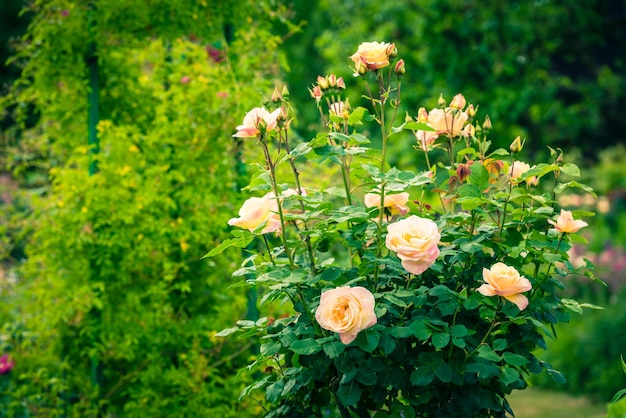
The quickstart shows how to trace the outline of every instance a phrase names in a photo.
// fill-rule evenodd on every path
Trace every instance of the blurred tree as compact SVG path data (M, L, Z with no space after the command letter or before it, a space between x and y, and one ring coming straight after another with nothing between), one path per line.
M17 123L10 131L16 141L4 144L9 167L16 176L32 170L44 177L43 187L28 194L31 200L20 223L12 223L14 236L27 237L26 258L15 274L16 282L10 292L0 293L1 349L10 351L16 362L11 384L0 398L0 416L116 416L135 417L256 415L256 405L236 401L242 383L231 380L238 358L252 354L247 344L229 343L214 337L215 332L241 317L245 309L244 294L229 288L228 278L240 253L235 252L209 263L200 258L223 239L227 222L243 198L237 189L237 173L233 170L239 145L230 137L248 109L257 105L261 92L271 92L270 80L278 74L280 58L276 48L281 41L270 32L270 21L283 13L264 1L227 2L208 0L189 3L183 0L98 0L79 2L49 0L31 2L32 23L13 60L22 73L2 103ZM228 43L224 31L234 22L240 25ZM89 135L88 123L93 121L97 140Z

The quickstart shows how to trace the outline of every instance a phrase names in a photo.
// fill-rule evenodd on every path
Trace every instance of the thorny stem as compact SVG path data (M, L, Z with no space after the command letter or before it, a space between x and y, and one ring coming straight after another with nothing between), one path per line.
M380 111L379 119L381 130L382 151L381 158L381 165L380 169L381 175L385 173L387 136L384 115L384 104L383 95L385 94L384 87L384 81L378 72L377 74L377 79L379 83ZM382 245L381 241L384 216L385 181L384 178L381 182L380 191L380 198L379 215L377 233L377 247L376 256L378 260L381 257ZM374 280L378 279L379 271L379 266L377 262L376 265L374 275Z
M273 266L276 267L275 261L272 255L270 246L266 236L264 235L266 234L262 234L262 236L268 252L268 255Z
M513 183L513 179L510 179L508 193L504 204L502 216L501 223L499 230L500 235L502 234L505 222L506 216L507 206L511 195ZM511 156L512 159L510 173L513 173L514 166L515 162Z

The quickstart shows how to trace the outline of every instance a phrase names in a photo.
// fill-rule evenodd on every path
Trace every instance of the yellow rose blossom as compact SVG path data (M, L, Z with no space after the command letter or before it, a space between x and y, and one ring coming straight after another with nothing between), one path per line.
M389 65L389 53L394 51L395 47L391 44L382 42L363 42L358 47L356 52L350 58L354 63L357 71L356 75L364 73L368 70L376 70L385 67Z
M525 309L529 302L527 298L520 293L531 290L532 286L529 280L521 276L515 268L508 266L502 262L498 262L489 269L483 268L483 278L486 283L480 286L477 291L486 296L501 296L517 305L520 310Z

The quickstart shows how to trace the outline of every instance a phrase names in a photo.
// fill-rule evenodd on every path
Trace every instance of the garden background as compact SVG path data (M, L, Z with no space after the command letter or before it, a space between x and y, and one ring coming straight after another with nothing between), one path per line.
M605 306L605 311L588 311L557 330L558 340L548 341L548 351L537 354L566 376L565 385L545 375L535 380L528 394L515 394L512 404L520 416L602 416L613 393L626 386L619 355L626 353L626 119L620 106L626 99L626 4L619 0L477 1L414 0L405 2L355 1L0 1L0 59L9 63L0 73L2 117L0 121L0 349L9 355L15 366L0 376L0 416L257 416L260 413L253 397L238 401L239 392L254 377L235 373L256 354L252 342L215 337L215 333L238 319L258 317L254 292L233 285L229 274L244 256L235 249L208 261L200 258L228 235L227 222L249 195L240 189L246 183L248 164L260 159L252 144L231 139L245 112L270 96L276 84L287 87L299 116L294 127L299 137L308 139L318 125L308 89L319 75L334 73L353 84L347 58L362 40L395 42L409 68L402 107L414 113L421 106L434 107L440 94L448 99L461 92L493 121L494 146L507 147L516 136L527 138L523 157L529 163L548 153L548 147L565 149L566 158L584 168L582 181L593 186L595 194L570 195L561 205L597 212L585 234L589 242L575 254L597 264L596 274L608 284L605 287L581 277L568 282L568 293L584 301ZM422 162L406 150L415 144L410 135L392 141L390 153L396 165L416 169ZM517 409L515 396L529 396L535 404L543 397L560 404L561 412L523 412L527 401L522 398ZM578 397L562 397L552 391L585 396L591 410L584 410Z

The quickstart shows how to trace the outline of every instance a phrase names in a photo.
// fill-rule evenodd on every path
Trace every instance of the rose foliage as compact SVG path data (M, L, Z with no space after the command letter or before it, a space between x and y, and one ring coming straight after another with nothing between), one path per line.
M591 265L575 268L566 254L573 243L585 241L575 232L585 225L577 219L592 213L560 211L555 204L560 194L586 186L573 179L581 174L575 165L563 162L562 150L551 150L552 161L531 165L518 159L524 141L514 139L510 150L490 149L488 117L479 121L476 110L461 94L429 111L420 108L414 116L398 115L402 77L406 69L393 43L366 42L351 57L355 80L363 85L365 105L352 108L344 99L346 84L342 76L320 76L310 92L318 108L324 129L309 141L294 143L290 125L293 119L287 95L276 90L269 109L252 109L233 136L242 137L266 156L247 188L252 196L232 222L234 236L209 253L210 257L230 246L256 248L233 275L261 291L261 304L277 302L289 307L289 313L277 319L241 320L236 327L223 330L218 336L234 334L258 341L261 350L250 368L258 371L258 380L241 394L245 397L262 390L267 416L314 416L503 417L512 411L505 397L513 390L526 388L529 375L545 371L560 380L562 375L536 357L536 348L546 348L545 337L554 337L553 324L568 320L569 312L580 312L585 305L558 296L567 275L587 273ZM387 165L386 153L388 141L398 141L417 158L424 158L429 170L416 173ZM327 183L311 174L314 163L337 170ZM373 129L380 129L382 144L371 147L369 137Z

